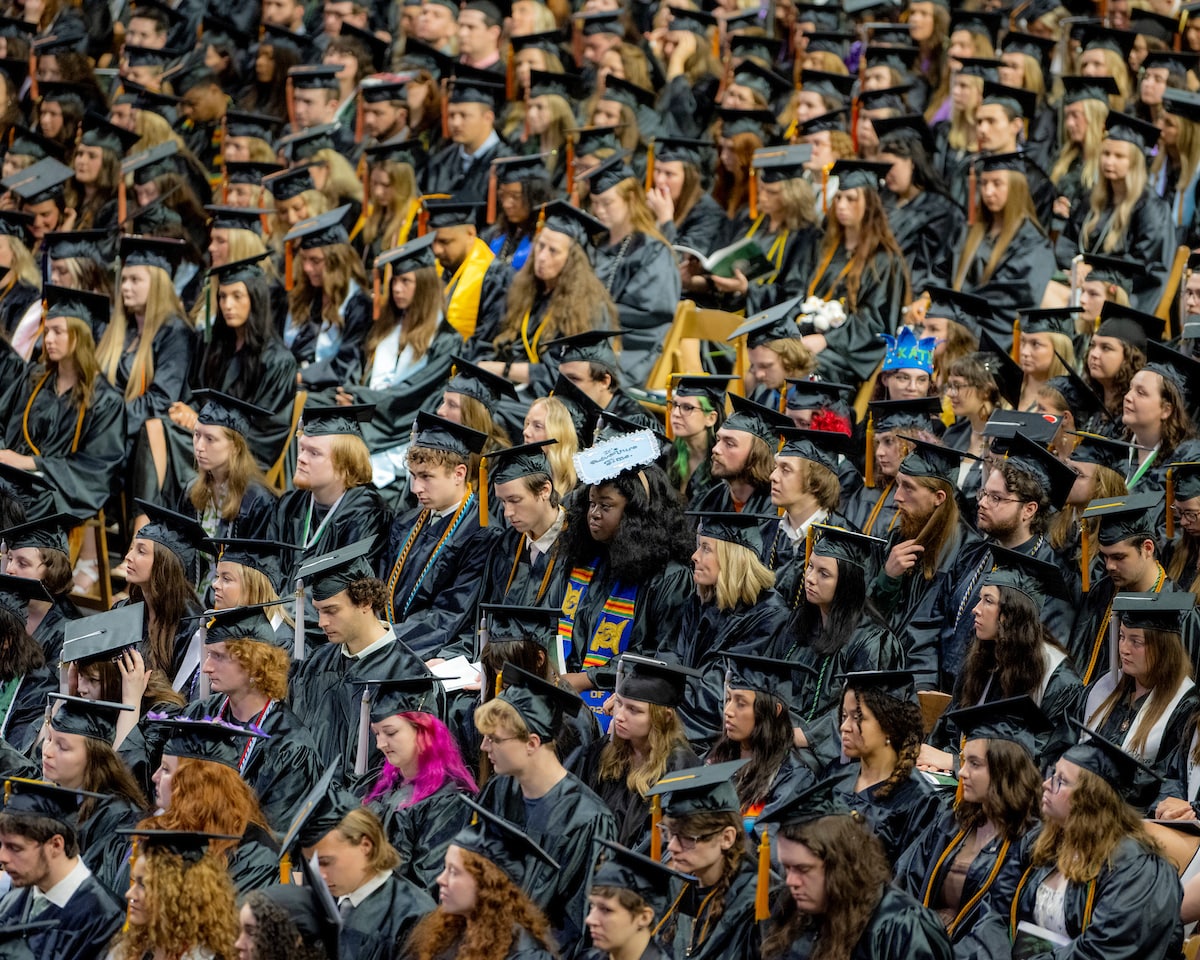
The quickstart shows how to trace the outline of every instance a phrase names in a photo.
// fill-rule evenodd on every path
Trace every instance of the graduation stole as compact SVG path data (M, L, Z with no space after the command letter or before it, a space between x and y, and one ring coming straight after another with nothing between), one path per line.
M600 617L587 644L583 659L584 669L602 666L619 654L626 644L628 629L633 620L638 589L637 584L623 584L617 581L603 606ZM587 592L594 575L597 559L589 565L573 568L569 577L559 619L558 636L564 659L569 655L573 647L574 621L579 604ZM611 693L592 690L582 694L585 704L597 711Z
M447 283L444 291L447 302L446 320L465 339L469 339L474 333L477 321L484 277L488 268L495 257L489 247L481 239L476 238L470 251L462 263Z
M783 257L789 235L789 231L785 228L779 232L766 253L766 257L774 265L774 270L769 273L750 282L760 285L768 283L774 283L777 276L782 267ZM746 234L747 239L752 238L765 219L765 215L760 215L754 222Z
M537 327L531 339L529 335L529 325L532 307L525 311L521 326L521 337L528 363L539 363L538 344L541 336L544 331L549 320L551 311L548 310Z

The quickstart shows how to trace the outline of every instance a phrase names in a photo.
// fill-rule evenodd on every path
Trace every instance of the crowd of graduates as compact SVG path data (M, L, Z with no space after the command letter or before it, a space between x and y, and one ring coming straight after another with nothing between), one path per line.
M212 0L11 0L0 17L0 956L52 960L871 960L1179 958L1200 912L1200 252L1200 28L1171 0L843 0L839 3L567 0Z

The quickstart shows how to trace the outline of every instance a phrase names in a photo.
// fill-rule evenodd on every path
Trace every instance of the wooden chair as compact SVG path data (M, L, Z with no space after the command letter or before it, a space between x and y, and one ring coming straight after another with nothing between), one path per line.
M918 691L918 698L923 720L924 729L927 736L931 733L937 722L950 704L952 699L951 695L937 691Z
M1189 937L1183 945L1183 954L1184 960L1196 960L1200 953L1200 934Z
M733 313L711 309L698 309L693 301L683 300L678 306L671 326L664 339L662 351L646 382L646 389L652 391L665 391L673 374L702 372L701 343L705 341L725 343L732 332L744 321L744 317ZM735 345L734 373L739 379L730 383L730 391L740 394L744 391L741 379L748 369L748 354L744 338L739 338Z
M104 510L102 508L95 516L87 520L73 532L70 538L70 564L73 569L78 560L85 540L93 530L96 541L97 582L93 593L85 594L71 594L72 601L83 607L103 612L111 609L113 598L111 571L112 565L108 547L108 533Z
M276 462L266 473L266 480L269 486L279 494L283 493L286 487L285 476L285 469L288 455L293 441L296 437L303 409L308 395L307 391L297 390L294 401L290 424L286 440Z
M1169 339L1172 335L1178 335L1179 331L1170 329L1172 307L1182 279L1191 251L1188 246L1179 246L1175 253L1163 295L1154 311L1154 315L1167 323L1169 331L1165 339Z

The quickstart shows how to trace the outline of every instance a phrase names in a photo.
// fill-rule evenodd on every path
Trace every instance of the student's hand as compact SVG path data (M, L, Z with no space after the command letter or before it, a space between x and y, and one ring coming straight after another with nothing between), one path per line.
M341 386L337 387L334 400L336 405L348 406L353 405L355 401L353 396L346 392Z
M647 203L655 217L657 224L661 227L669 223L674 219L675 211L675 206L668 187L652 187L646 194Z
M499 361L483 360L485 361L476 361L476 365L487 372L492 373L498 376L503 376L505 364Z
M813 354L819 354L827 348L827 338L822 334L816 333L802 336L801 340L805 347Z
M35 471L37 467L36 463L32 457L19 454L9 449L0 450L0 462L13 468L29 472Z
M76 662L71 662L67 668L68 695L78 696L78 686L79 674Z
M698 37L689 31L670 31L669 37L675 44L668 62L668 78L682 74L687 60L696 52L698 45Z
M937 749L927 743L922 743L916 763L918 769L925 769L935 771L948 771L952 769L953 760L949 753Z
M62 215L58 228L59 232L73 232L77 217L77 209L68 206Z
M1193 820L1198 819L1195 811L1189 803L1179 798L1167 798L1158 805L1155 812L1156 819L1165 820Z
M1058 196L1055 201L1052 208L1053 214L1057 217L1064 219L1069 218L1070 214L1071 206L1069 198L1062 196Z
M185 430L193 430L198 422L198 413L188 405L180 401L176 401L171 404L168 413L170 418L173 423Z
M743 273L739 270L735 270L734 278L711 277L712 283L717 290L723 293L733 293L745 295L748 290L749 282Z
M122 697L122 703L133 706L140 709L141 702L149 683L151 671L147 669L141 654L135 649L130 648L123 651L120 658L116 662L121 675Z
M925 548L914 539L901 542L894 546L888 556L884 569L887 576L897 579L909 573L917 564Z
M577 692L581 693L592 689L591 683L586 673L578 672L580 673L566 673L562 674L562 679L569 683L572 688Z

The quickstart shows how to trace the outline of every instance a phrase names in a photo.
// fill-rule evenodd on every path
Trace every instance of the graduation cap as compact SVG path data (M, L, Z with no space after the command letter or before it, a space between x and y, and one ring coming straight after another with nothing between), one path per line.
M39 82L39 94L42 102L70 103L81 113L85 110L87 104L90 100L89 90L79 83L59 81Z
M1157 145L1161 133L1158 127L1153 124L1130 115L1118 113L1110 110L1105 122L1105 134L1107 139L1130 142L1140 152L1147 153Z
M818 30L829 32L838 30L842 25L842 16L840 7L836 4L803 2L795 4L796 13L795 18L795 23L812 23Z
M690 164L700 170L704 170L707 165L706 161L717 148L711 140L702 140L689 138L660 136L654 139L654 154L657 162L667 162L676 161Z
M608 229L601 222L584 211L562 200L555 200L543 206L544 219L543 228L569 236L586 249L589 244L598 248L605 242L608 236Z
M993 569L984 576L981 585L1011 588L1025 594L1037 608L1043 609L1048 600L1068 597L1068 591L1061 569L1055 564L993 544L992 549Z
M251 137L270 142L280 125L280 119L274 115L245 111L228 110L225 116L225 123L226 135L232 137Z
M1155 772L1119 746L1071 717L1070 722L1079 734L1080 742L1069 748L1061 758L1101 778L1127 802L1139 809L1148 805L1156 795L1161 779Z
M449 392L454 392L474 398L486 406L494 408L495 404L503 397L516 401L519 397L512 383L506 379L490 372L458 356L452 356L452 375L445 388Z
M439 79L444 76L448 77L454 71L454 59L450 57L433 47L411 36L405 40L405 50L401 59L402 65L409 68L428 71L434 79ZM457 7L453 12L457 15Z
M594 11L596 12L574 14L573 19L583 36L593 36L607 34L623 37L626 32L621 18L621 13L616 11Z
M216 73L201 60L192 60L188 59L173 67L162 75L162 81L170 83L174 93L181 96L193 89L205 86L215 86L220 87L220 81Z
M743 335L747 337L747 349L757 348L778 340L791 339L799 339L801 335L799 328L792 317L799 312L802 298L796 297L751 316L732 332L727 339L730 343Z
M749 761L745 758L732 761L711 764L669 772L646 791L645 797L661 796L664 816L675 819L703 813L741 813L741 805L731 778Z
M592 443L595 429L602 409L586 394L573 383L560 373L556 379L551 395L564 405L572 421L580 448L584 448Z
M828 816L850 815L852 811L844 798L836 780L824 779L795 794L783 803L759 817L757 821L759 825L777 824L781 826L798 826Z
M260 539L215 537L209 541L210 550L216 557L217 562L230 562L257 571L267 577L278 594L283 587L282 560L285 555L289 556L293 546L279 541Z
M550 31L527 34L510 38L510 42L515 52L527 49L537 49L562 59L564 45L568 42L569 37L566 31L556 29Z
M900 112L908 109L906 98L915 86L910 83L859 93L858 101L861 109L874 111L879 110L892 110ZM890 165L884 164L884 175ZM869 118L873 126L875 118Z
M12 127L13 139L7 153L16 156L30 156L38 160L48 157L52 157L61 161L65 156L65 151L62 145L41 135L35 131L17 124Z
M504 686L498 697L508 703L518 712L531 734L536 734L544 743L555 740L561 731L564 716L575 716L583 706L583 701L574 691L564 689L508 662L503 665L502 678Z
M494 111L504 96L504 86L502 82L490 82L477 75L468 75L466 66L460 63L455 66L455 74L449 82L449 103L479 103ZM480 70L480 74L500 79L500 75Z
M1050 505L1058 511L1064 507L1078 473L1044 446L1030 438L1026 432L1017 432L1009 442L1006 463L1035 479L1046 492ZM1057 433L1057 421L1053 427Z
M1180 32L1180 22L1178 18L1156 13L1150 9L1133 8L1129 11L1130 29L1136 34L1153 37L1168 45L1172 43L1175 36ZM1143 61L1143 68L1148 65Z
M1009 352L1003 349L986 330L981 330L979 336L979 350L980 358L996 385L1001 396L1014 408L1019 406L1020 390L1024 377L1022 369L1012 358Z
M776 62L782 47L782 41L776 38L751 34L729 35L729 56L736 58L748 58L762 61L769 64ZM757 17L758 10L747 11ZM729 17L726 21L728 30Z
M236 229L247 230L262 236L262 209L253 207L239 207L220 205L206 205L204 210L213 216L209 224L210 229Z
M1086 253L1082 255L1083 262L1092 268L1084 281L1096 281L1121 287L1128 293L1132 288L1133 281L1146 276L1146 268L1143 262L1131 259L1097 254Z
M1099 519L1098 541L1103 546L1112 546L1123 541L1133 539L1156 539L1156 515L1163 498L1157 493L1142 493L1112 498L1096 499L1089 502L1082 514L1082 520Z
M782 659L735 652L721 654L726 663L725 686L730 690L751 691L755 693L776 698L786 704L791 703L793 698L793 679L799 673L816 675L807 665Z
M141 137L135 132L127 130L112 123L107 118L88 110L82 121L82 136L81 141L83 145L109 150L118 156L122 156L138 142Z
M560 364L571 362L580 362L595 363L615 372L617 364L612 340L623 332L619 330L593 330L570 336L558 338L542 344L542 349Z
M389 41L381 39L373 33L343 21L340 27L340 35L358 42L363 47L370 57L376 71L382 71L385 67L389 50L391 45Z
M1009 31L1006 35L999 48L1002 53L1011 54L1021 54L1034 58L1046 69L1052 57L1056 43L1055 39L1016 31Z
M90 699L58 693L49 693L50 707L58 706L51 714L49 720L51 727L57 732L83 736L107 743L112 743L121 714L135 710L133 706L121 703Z
M1057 307L1053 308L1027 308L1018 311L1021 334L1058 333L1070 337L1074 335L1076 318L1082 311L1082 307Z
M1037 104L1037 96L1035 92L1021 88L1009 86L985 79L983 86L983 96L982 103L1000 105L1018 117L1032 120L1036 114Z
M296 194L281 195L285 188L278 191L271 189L266 182L267 178L291 171L282 165L274 162L240 161L226 161L223 170L228 184L251 184L263 186L277 199L287 199ZM309 186L300 188L296 193L300 192L304 189L313 189L311 178L308 179ZM307 177L307 167L303 171Z
M964 451L934 444L913 437L903 436L901 438L911 445L911 451L900 464L900 472L912 478L924 477L948 481L950 477L956 476L962 459L966 458L977 460L982 459Z
M794 426L790 418L774 409L754 402L736 394L730 394L729 398L732 406L732 411L723 424L723 429L748 433L760 439L774 450L780 430Z
M123 51L125 64L130 67L152 67L165 68L180 56L179 52L170 48L155 48L131 44L126 44ZM171 78L164 73L167 80Z
M79 525L79 521L65 512L18 524L0 532L0 542L6 545L5 552L27 548L55 550L64 554L69 554L68 532Z
M277 202L291 199L306 191L315 190L315 184L310 175L310 169L316 165L311 163L296 166L289 169L283 169L262 178L261 185L271 193Z
M192 518L142 499L135 499L138 509L149 517L149 522L136 531L136 538L149 540L170 550L181 562L185 571L193 569L198 553L206 550L207 534L199 522Z
M303 64L288 68L288 78L294 89L326 89L335 91L339 89L338 76L343 68L337 64Z
M75 289L46 284L43 289L44 319L50 319L56 317L77 317L87 323L97 344L110 320L111 302L109 296Z
M437 234L427 233L400 246L387 251L376 258L374 268L378 270L390 266L394 275L414 272L423 268L431 268L436 266L436 259L432 248Z
M1123 60L1127 60L1136 40L1136 33L1128 30L1118 30L1096 25L1087 29L1083 36L1082 45L1084 51L1095 49L1109 50L1120 55Z
M1025 749L1032 759L1039 755L1038 736L1051 733L1053 726L1042 710L1029 696L1025 695L985 703L948 712L945 717L954 723L966 741L983 739L988 740L1002 740L1015 743Z
M430 712L432 705L430 697L439 681L433 675L386 678L357 678L350 681L356 688L355 695L367 716L367 723L360 722L359 730L360 736L367 735L371 723L378 723L392 716L407 712Z
M1003 65L999 59L991 58L961 57L957 58L961 64L960 75L977 77L985 81L997 81L999 68Z
M178 157L179 145L175 140L168 140L161 144L124 159L121 165L121 176L132 174L135 184L141 185L151 182L159 177L179 171Z
M707 399L714 411L724 414L726 403L726 396L730 383L739 378L735 375L673 375L672 392L675 397L691 397Z
M579 175L577 179L587 183L592 194L598 195L606 192L625 180L630 179L637 179L634 171L627 163L628 155L624 153L618 153L591 170Z
M263 23L260 44L277 48L281 47L290 50L300 62L310 60L314 53L313 38L308 35L296 33L276 24Z
M226 840L241 840L242 836L194 831L168 830L137 827L133 828L120 828L115 831L117 835L137 839L142 853L157 851L180 857L186 864L194 864L200 861L207 853L212 842Z
M507 641L528 641L548 650L552 647L561 611L556 607L524 606L482 603L478 606L484 618L488 642Z
M700 671L679 664L666 662L629 653L623 653L616 659L615 674L615 692L624 699L652 703L671 708L677 707L686 699L688 680L701 676Z
M340 128L340 124L334 122L307 128L293 133L278 140L275 146L277 152L288 158L292 163L312 160L317 153L323 150L335 150L337 145L335 138Z
M240 282L247 282L251 280L265 277L261 261L271 255L269 249L262 252L239 260L229 262L209 269L206 274L211 277L216 277L218 286L228 286ZM261 415L266 416L270 415L268 411L262 410ZM258 415L259 407L254 411Z
M839 31L812 31L807 34L806 53L827 52L835 55L843 60L847 59L849 46L855 39L855 34Z
M1095 77L1075 76L1065 76L1061 78L1064 89L1063 102L1064 106L1088 100L1096 100L1108 105L1110 96L1120 96L1120 90L1114 78L1106 76Z
M991 439L991 451L1004 456L1008 455L1012 447L1012 442L1019 432L1036 445L1048 446L1057 433L1060 422L1059 418L1030 411L996 409L992 413L984 427L983 436Z
M1064 357L1056 351L1055 353L1065 372L1062 376L1051 378L1045 387L1059 392L1067 406L1078 417L1085 417L1092 414L1099 414L1106 419L1111 419L1102 399L1074 370Z
M709 29L719 28L719 21L714 14L695 9L690 9L678 6L667 5L671 15L668 24L668 31L682 31L692 33L702 38L707 38Z
M428 159L425 147L419 139L408 139L403 134L380 143L366 147L363 152L370 164L389 162L409 165L415 171L423 169Z
M845 131L847 120L849 116L849 109L841 108L811 118L803 123L799 124L797 128L797 136L804 137L827 131Z
M343 591L357 581L374 577L375 573L368 559L374 541L373 537L363 539L301 563L296 574L296 579L311 585L313 600L317 602L325 601Z
M1113 614L1119 614L1121 623L1125 626L1136 629L1152 629L1179 634L1188 615L1194 607L1196 598L1190 591L1119 593L1113 599L1112 608Z
M545 440L497 450L488 455L489 475L492 482L497 485L530 476L541 475L552 475L552 470L545 452L545 447L558 442L552 438Z
M533 879L540 865L556 871L560 866L548 853L517 826L493 813L460 792L457 797L473 812L472 821L452 838L451 844L483 857L498 867L515 883L520 886Z
M838 191L860 188L879 190L883 179L890 169L891 164L874 162L849 160L837 160L830 171L832 175L839 178Z
M303 434L308 437L343 435L362 436L360 424L370 420L374 414L376 404L355 404L351 405L317 406L305 406L300 426Z
M875 567L887 541L843 528L825 524L813 524L814 540L812 555L832 558L839 561L853 564L865 570Z
M493 170L498 184L527 183L537 181L549 181L550 175L544 163L545 157L550 155L535 154L528 156L498 157L492 161Z
M46 781L14 777L4 779L5 796L4 813L13 816L31 816L48 818L68 827L73 837L79 808L88 799L105 799L105 794L74 788L65 788Z
M550 95L558 96L568 101L574 100L580 95L582 88L582 76L573 73L536 70L529 70L528 93L529 98ZM529 161L530 157L514 157L509 159L516 161ZM606 97L606 99L617 99L614 97Z
M204 637L206 644L222 643L234 640L249 640L275 646L276 642L275 630L265 612L265 608L275 603L246 606L241 606L217 610L205 615L208 621Z
M950 320L969 329L977 329L980 317L990 316L991 310L990 305L984 298L939 286L925 286L924 291L931 299L926 311L926 316Z
M140 265L157 267L172 275L181 260L186 243L182 240L136 235L125 235L120 238L119 253L123 266L127 267Z
M933 337L918 338L911 327L902 326L897 335L880 334L880 339L884 340L886 345L884 361L881 369L885 372L903 369L917 369L932 374L934 362L934 354L938 341Z
M31 40L31 47L34 53L38 56L67 53L85 53L88 40L87 34L80 29L68 28L54 33L37 36Z
M856 692L873 691L903 702L917 703L915 680L912 672L907 670L876 670L849 672L838 675L838 679L842 681L843 690L852 690Z
M51 156L47 156L25 169L0 180L0 186L11 192L21 199L25 205L34 205L55 199L62 195L64 185L74 174L72 169Z
M697 535L724 541L750 550L760 556L763 552L767 524L772 524L778 517L742 513L707 511L688 511L688 515L699 518Z
M110 230L88 230L86 231L54 232L45 234L42 239L42 247L51 260L58 260L76 258L102 260L101 246L107 243L111 236Z
M419 410L413 425L411 447L446 451L467 459L473 454L481 454L487 441L487 435L458 423Z
M750 134L764 141L769 140L769 133L777 127L779 119L768 109L738 109L719 107L716 113L721 122L721 132L724 137L731 138L740 134Z
M928 152L932 153L934 146L933 134L923 116L911 113L887 118L873 118L871 122L880 144L880 152L886 153L890 144L901 142L920 142Z
M297 846L304 847L313 847L339 824L346 814L361 805L361 801L346 791L332 785L340 769L342 759L340 754L324 771L320 777L295 808L293 817L280 841L279 850L286 859Z
M884 401L872 401L867 405L876 432L892 432L904 429L927 431L940 422L942 407L940 397L922 397L912 399Z
M849 435L837 431L804 429L792 427L780 429L780 434L784 441L775 456L798 457L816 463L833 473L837 474L839 467L839 456L849 454L854 443Z
M50 603L55 599L41 580L37 579L0 574L0 606L22 622L26 619L29 602L36 600Z
M285 912L305 943L319 941L324 945L326 957L337 957L342 920L337 904L320 874L320 870L313 865L313 859L301 857L300 864L303 876L303 885L288 883L259 887L256 891Z
M903 75L911 73L920 54L919 48L913 45L891 45L869 44L864 51L864 55L867 68L888 67Z
M346 218L350 211L350 205L346 204L318 216L309 218L296 224L285 236L285 242L298 240L300 249L304 250L349 243L349 236L344 225Z
M764 183L772 183L801 178L804 174L806 165L812 158L812 148L810 144L802 143L798 144L766 148L755 151L752 157L752 166ZM803 298L796 298L788 302L794 304Z
M1161 68L1179 77L1183 77L1190 72L1195 72L1200 64L1200 56L1193 52L1166 50L1148 53L1142 63L1142 69ZM1167 111L1187 117L1195 122L1195 118L1200 115L1200 102L1191 91L1168 88L1173 95L1169 99L1164 92L1163 105ZM1185 93L1185 97L1175 97L1174 94Z
M1105 301L1100 311L1100 323L1094 335L1111 337L1121 340L1144 351L1148 341L1161 340L1165 327L1165 321L1157 317L1111 301Z
M801 89L807 92L815 92L823 96L835 96L840 97L844 100L849 99L854 89L855 81L854 76L807 69L801 69L800 77Z
M1148 362L1145 369L1153 371L1174 384L1185 399L1190 398L1195 390L1200 387L1200 362L1189 355L1180 352L1157 341L1149 341L1146 346Z
M1172 492L1172 501L1190 500L1200 496L1200 462L1188 460L1169 463Z
M152 724L167 727L169 732L162 749L163 755L200 760L220 764L237 770L247 739L268 739L268 735L251 725L245 727L229 723L217 718L192 719L187 717L148 713L147 718Z
M205 425L225 428L245 436L249 431L253 422L265 419L270 416L270 412L252 403L219 391L208 389L200 389L193 392L194 399L199 402L198 422Z
M664 444L668 444L668 439L664 430L656 419L647 414L633 418L623 417L606 410L599 412L600 427L596 434L596 441L606 440L616 436L633 434L648 430L652 432L657 440Z
M749 88L757 93L769 102L789 92L793 86L788 79L752 60L745 59L741 61L734 70L732 84Z
M121 606L108 611L69 621L64 624L64 641L61 659L63 663L85 663L103 660L114 660L125 649L142 643L145 603L138 602Z
M438 229L462 226L478 226L484 204L479 202L463 202L448 200L425 200L425 206L428 216L428 225L430 229Z
M599 839L604 853L592 876L591 885L593 889L598 887L628 890L640 897L651 909L657 922L665 918L676 898L679 884L688 889L698 882L696 877L673 870L656 860L605 839Z
M1072 435L1078 439L1069 459L1078 462L1095 464L1125 475L1130 467L1136 463L1137 452L1139 448L1136 444L1096 434L1084 432L1078 432Z

